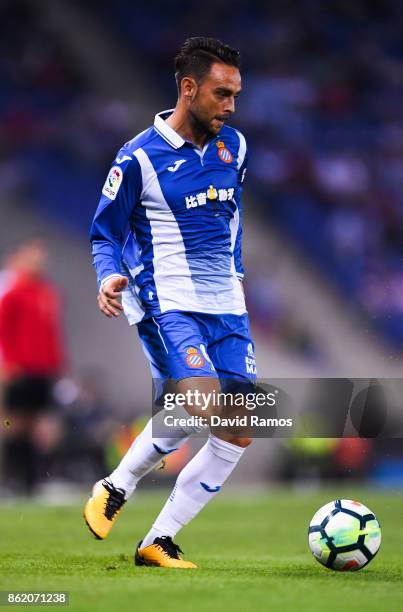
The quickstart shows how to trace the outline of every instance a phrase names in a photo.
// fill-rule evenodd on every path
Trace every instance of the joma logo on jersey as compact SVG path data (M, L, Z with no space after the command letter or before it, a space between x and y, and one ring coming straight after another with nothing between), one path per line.
M176 161L175 162L175 163L167 168L169 172L176 172L181 165L186 162L186 159L181 159Z
M233 200L235 189L233 188L220 188L217 190L214 186L210 185L209 189L207 191L185 197L185 203L187 209L194 208L198 206L206 205L210 201L218 201L222 202L229 201Z

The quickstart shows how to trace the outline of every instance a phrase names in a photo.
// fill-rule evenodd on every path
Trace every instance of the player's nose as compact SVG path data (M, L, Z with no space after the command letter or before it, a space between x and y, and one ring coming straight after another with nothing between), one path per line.
M226 113L231 114L235 112L235 98L233 97L229 97L226 101L226 103L224 111Z
M232 95L232 97L228 97L225 101L224 110L223 114L226 115L233 115L231 114L235 112L235 99Z

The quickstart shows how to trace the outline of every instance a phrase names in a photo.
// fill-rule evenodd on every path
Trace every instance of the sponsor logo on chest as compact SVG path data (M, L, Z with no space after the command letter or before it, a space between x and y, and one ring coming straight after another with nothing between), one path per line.
M212 185L210 185L207 191L203 191L193 195L186 196L185 199L186 208L188 209L206 205L209 202L218 201L220 202L233 201L235 190L233 187L229 188L216 188Z

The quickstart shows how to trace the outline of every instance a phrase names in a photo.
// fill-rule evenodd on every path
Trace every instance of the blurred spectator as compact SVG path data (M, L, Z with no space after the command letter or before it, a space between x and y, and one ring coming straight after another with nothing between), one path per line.
M2 462L4 483L10 491L29 495L33 493L38 480L46 474L51 455L59 436L58 422L52 415L52 389L55 378L61 373L65 362L60 319L60 300L57 290L44 275L49 252L43 240L35 237L24 241L10 253L1 276L0 317L1 377L3 381L4 436Z
M373 440L362 438L296 438L282 443L277 459L276 472L276 477L282 481L314 486L328 484L334 480L360 480L367 477L373 469Z

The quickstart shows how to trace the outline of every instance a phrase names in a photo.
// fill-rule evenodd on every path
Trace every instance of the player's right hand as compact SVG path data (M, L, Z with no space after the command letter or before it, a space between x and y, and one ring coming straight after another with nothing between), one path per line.
M121 293L128 285L129 279L124 276L117 276L110 279L102 285L98 294L97 299L99 308L103 314L105 314L108 318L112 318L113 316L118 317L123 308L120 301L121 299Z

